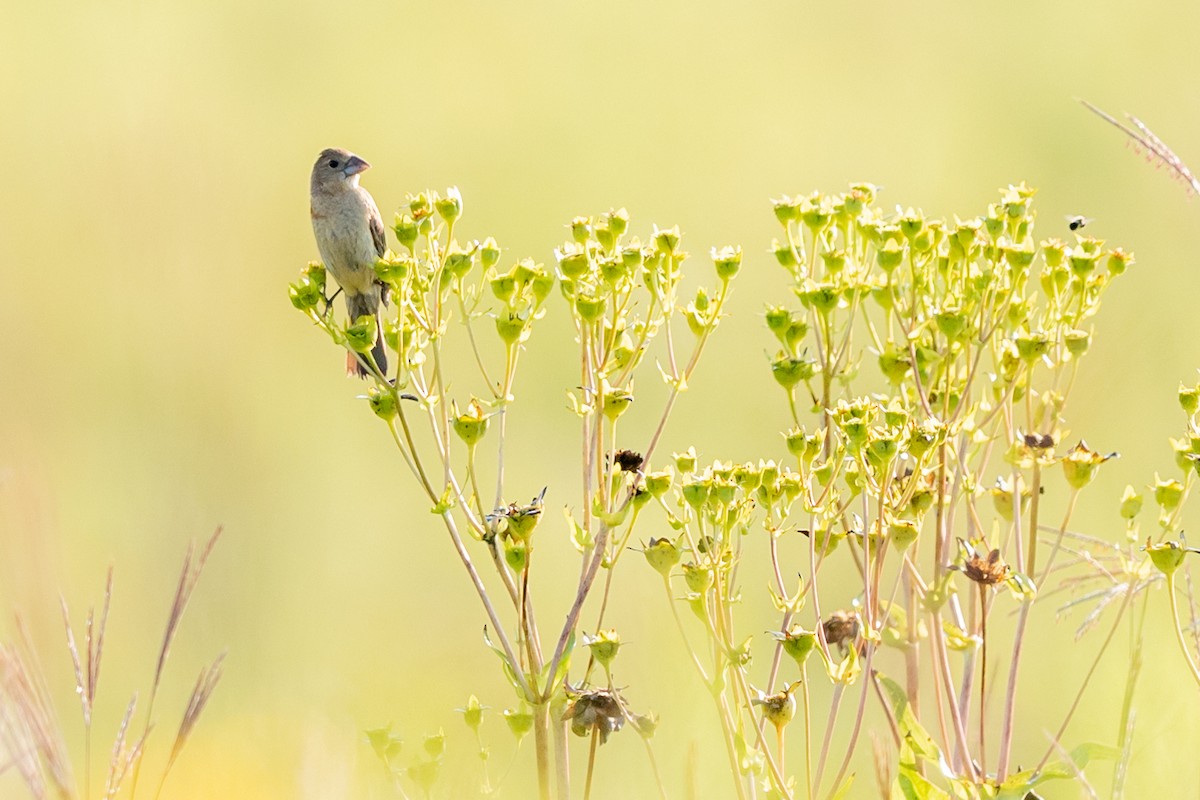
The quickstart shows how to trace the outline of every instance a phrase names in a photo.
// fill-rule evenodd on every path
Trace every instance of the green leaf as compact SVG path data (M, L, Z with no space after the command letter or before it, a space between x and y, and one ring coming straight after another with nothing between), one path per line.
M546 683L546 679L552 662L547 661L543 666L538 676L538 685L535 690L544 692L547 701L553 698L558 692L569 670L571 657L576 641L575 631L571 631L553 679Z
M829 798L829 800L845 800L850 796L849 793L856 775L855 773L851 773L837 790Z
M877 677L892 707L901 735L912 749L914 755L930 762L937 762L941 757L940 751L932 738L918 721L909 704L906 692L899 684L878 672Z
M909 766L901 766L892 788L891 797L895 800L950 800L950 795L919 774L916 769Z
M1028 770L1011 775L1002 785L997 796L999 800L1022 800L1033 787L1052 780L1073 780L1092 760L1118 761L1122 752L1116 747L1094 743L1083 743L1074 748L1069 754L1069 761L1057 760L1049 762L1040 770Z
M483 632L483 637L486 645L500 658L505 676L514 690L521 699L525 699L533 702L533 698L527 698L515 668L511 663L506 653L503 649L492 642L485 625Z
M563 511L566 518L571 537L572 542L577 550L582 553L590 549L594 546L594 538L590 531L585 530L573 517L569 509L564 507Z

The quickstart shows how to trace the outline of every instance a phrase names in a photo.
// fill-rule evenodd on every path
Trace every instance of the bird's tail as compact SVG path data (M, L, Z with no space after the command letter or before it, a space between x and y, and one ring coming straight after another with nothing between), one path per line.
M351 320L357 320L360 316L369 315L375 318L376 329L376 342L371 352L375 362L381 372L386 376L388 370L386 353L378 310L381 299L378 290L374 293L346 294L347 311ZM365 377L370 374L364 358L353 352L347 352L347 375Z

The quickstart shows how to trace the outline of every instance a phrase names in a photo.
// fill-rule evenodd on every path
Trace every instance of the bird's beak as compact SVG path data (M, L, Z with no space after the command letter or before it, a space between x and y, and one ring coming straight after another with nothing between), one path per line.
M370 164L358 156L352 155L347 161L343 170L344 174L348 177L358 174L370 168Z

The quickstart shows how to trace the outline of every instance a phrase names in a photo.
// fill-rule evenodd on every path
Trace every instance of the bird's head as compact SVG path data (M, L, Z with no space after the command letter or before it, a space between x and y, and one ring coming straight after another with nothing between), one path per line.
M336 191L357 186L359 174L369 168L370 164L358 156L346 150L338 148L329 148L322 151L314 165L311 177L311 187L313 191Z

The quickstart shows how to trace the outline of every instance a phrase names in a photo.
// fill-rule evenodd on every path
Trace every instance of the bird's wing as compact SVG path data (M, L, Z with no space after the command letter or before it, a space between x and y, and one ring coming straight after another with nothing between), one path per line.
M382 258L387 248L384 227L379 213L377 209L372 208L372 213L369 214L369 228L377 255Z

